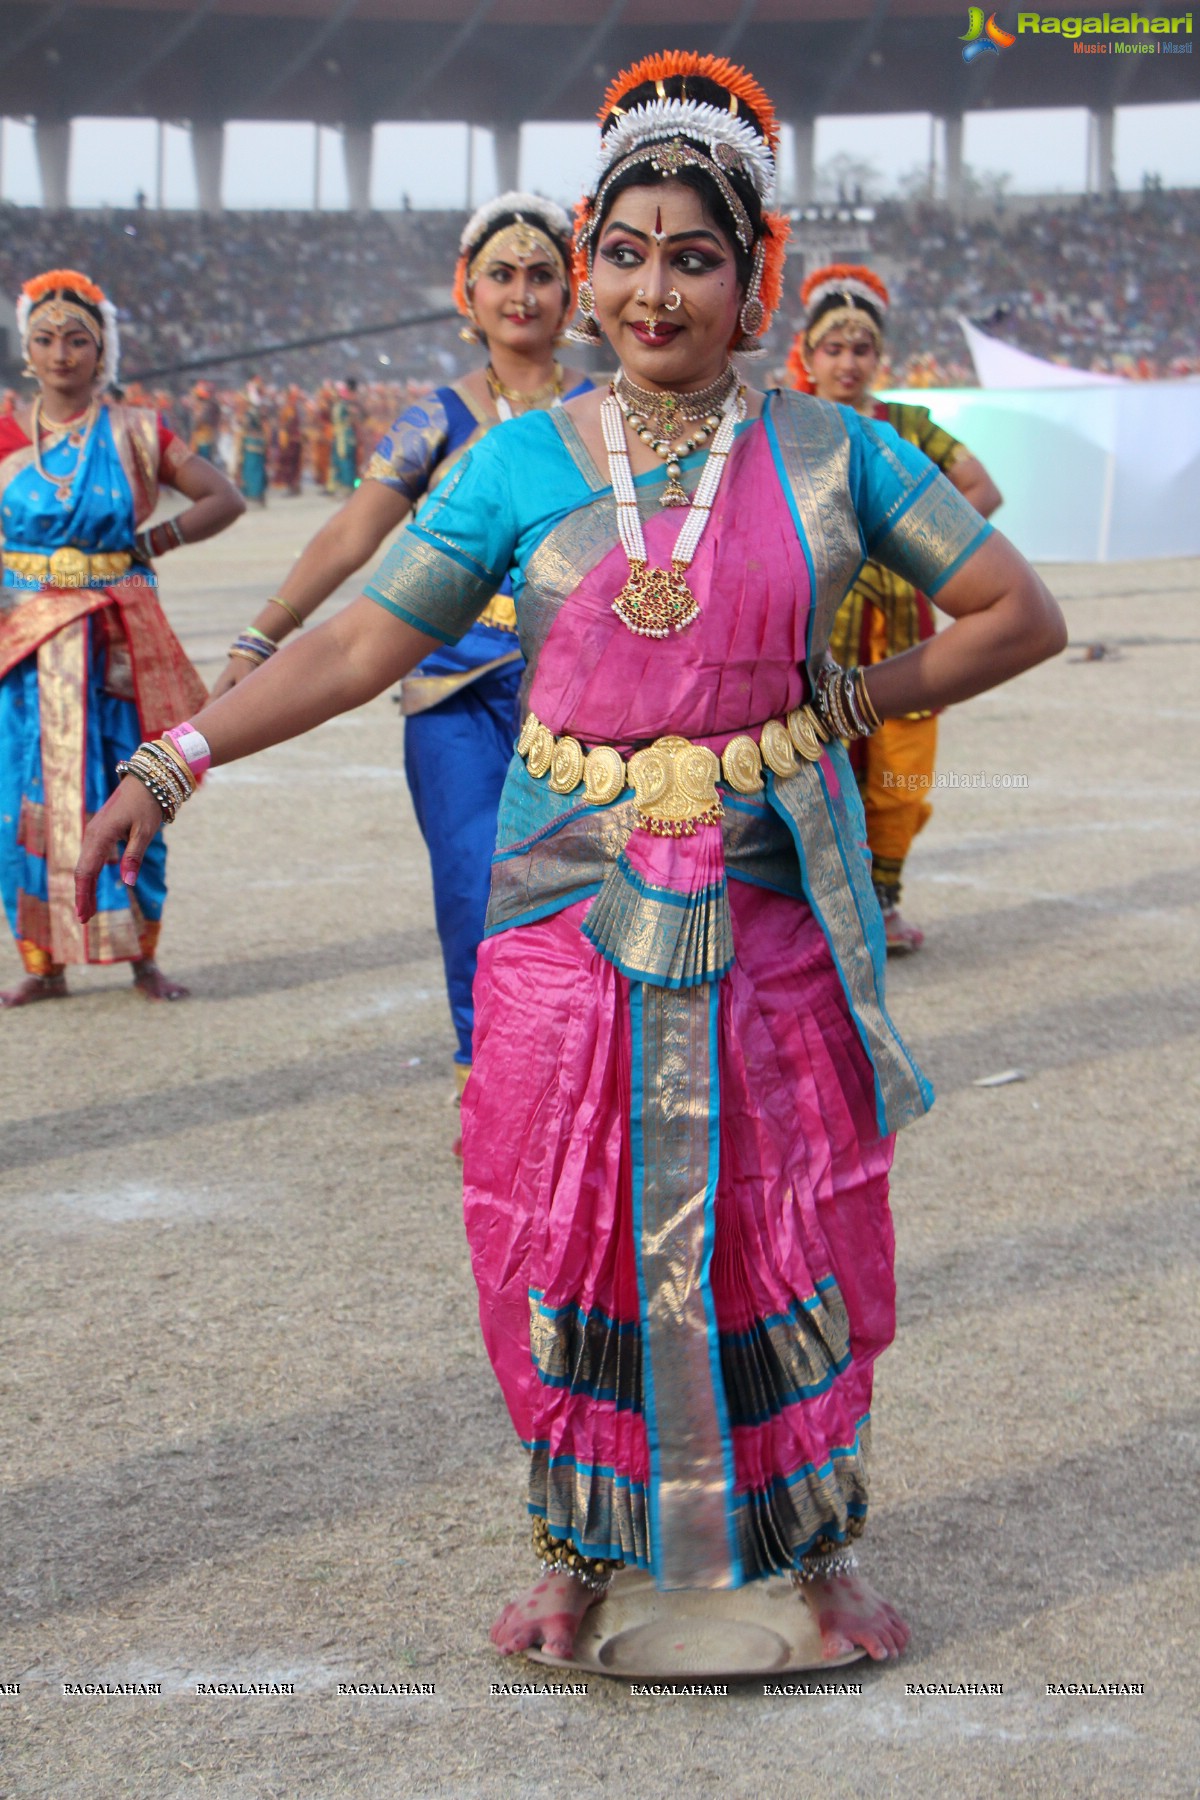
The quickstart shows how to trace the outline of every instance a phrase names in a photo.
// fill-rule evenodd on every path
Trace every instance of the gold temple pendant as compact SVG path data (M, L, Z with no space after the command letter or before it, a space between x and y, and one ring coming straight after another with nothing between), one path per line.
M643 562L631 562L629 578L612 604L612 609L631 632L637 635L666 639L672 630L681 631L698 618L700 609L682 571L674 566L670 569L650 568Z

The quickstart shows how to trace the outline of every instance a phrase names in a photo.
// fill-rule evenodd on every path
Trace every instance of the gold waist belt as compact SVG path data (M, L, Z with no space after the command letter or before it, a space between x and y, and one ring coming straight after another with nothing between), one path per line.
M133 564L132 554L121 552L88 554L72 547L64 547L47 554L4 550L2 556L3 568L25 579L39 582L43 585L65 589L105 584L123 576Z
M531 713L526 716L516 748L534 779L549 775L549 787L558 794L571 795L582 785L586 803L605 806L619 797L627 786L633 786L637 808L648 828L660 835L690 835L699 823L714 822L722 816L717 779L738 793L750 794L762 789L764 764L781 780L793 775L801 761L819 761L828 739L812 707L805 705L794 709L784 719L770 719L761 727L760 742L747 735L735 736L720 754L680 736L666 736L626 759L612 746L597 746L586 752L572 735L557 737Z

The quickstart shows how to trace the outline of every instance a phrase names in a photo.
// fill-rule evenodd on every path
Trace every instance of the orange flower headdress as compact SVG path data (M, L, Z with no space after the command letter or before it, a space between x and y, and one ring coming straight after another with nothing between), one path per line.
M461 236L452 294L458 311L468 319L472 318L471 291L485 255L494 256L510 248L519 261L527 259L534 244L547 253L567 293L568 301L573 303L574 291L569 256L572 225L565 211L552 201L524 192L507 191L480 208L470 218ZM474 331L473 326L461 334L468 339Z
M115 383L119 364L119 335L115 308L98 285L77 270L56 268L33 278L24 284L18 297L16 311L21 344L27 355L29 338L35 319L44 324L62 325L69 321L83 327L92 337L101 352L97 385L102 389Z
M608 89L599 115L602 137L595 189L577 207L575 269L584 321L575 334L584 342L596 342L600 335L592 314L591 271L595 236L610 186L629 169L644 164L667 180L687 166L700 168L710 176L722 197L741 250L752 259L752 270L732 349L753 353L780 300L788 223L785 215L768 210L774 201L779 128L772 104L754 77L728 59L691 52L667 51L648 56L618 76ZM762 225L756 228L743 194L750 188L761 208ZM631 95L653 84L654 94L628 105Z
M793 341L786 365L794 387L803 392L814 393L815 389L804 360L805 349L810 351L832 330L849 326L867 333L874 339L877 349L882 350L883 330L890 302L888 289L879 276L866 266L834 264L812 271L799 290L805 322ZM826 302L835 297L841 302L821 311Z

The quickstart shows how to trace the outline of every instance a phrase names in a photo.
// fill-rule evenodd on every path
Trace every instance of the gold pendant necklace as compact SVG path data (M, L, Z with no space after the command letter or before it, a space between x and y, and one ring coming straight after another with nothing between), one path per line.
M610 389L630 428L666 463L668 480L658 504L665 508L689 506L689 499L681 480L681 461L699 447L719 428L724 407L737 387L737 374L729 364L720 377L704 389L682 393L649 391L637 387L622 370ZM690 423L698 427L682 438L678 433Z
M693 499L687 503L690 509L673 549L670 568L650 568L626 440L626 421L613 384L601 407L601 420L615 502L619 536L629 562L629 575L611 607L627 628L636 635L662 639L689 626L699 615L700 607L685 577L709 518L732 444L736 425L745 414L745 389L737 385L725 400L717 430Z
M78 451L71 471L62 475L51 475L44 467L41 454L42 421L41 414L42 399L40 393L32 404L31 429L34 466L37 472L54 489L57 502L66 508L72 504L74 483L83 459L84 449L99 410L94 396L80 422L68 423L58 431L51 449L64 440ZM52 426L47 429L52 435L56 429Z
M486 367L485 376L493 403L502 421L540 407L544 400L552 397L552 402L560 400L563 392L563 372L560 365L554 362L552 379L534 392L525 392L506 387L499 379L490 363Z

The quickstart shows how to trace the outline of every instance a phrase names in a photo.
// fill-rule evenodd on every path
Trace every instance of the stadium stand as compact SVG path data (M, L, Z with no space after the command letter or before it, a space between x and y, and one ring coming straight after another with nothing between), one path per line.
M443 380L473 361L452 323L356 341L353 328L445 304L463 214L414 211L396 214L229 212L218 216L134 211L49 213L31 208L0 207L0 290L11 295L31 273L55 265L81 266L117 298L123 316L124 368L131 371L344 329L338 342L286 355L255 355L216 371L222 385L235 386L253 373L275 384L296 381L311 390L325 379L380 377L380 355L391 356L392 373L414 381ZM1027 211L1014 203L967 222L933 205L884 202L867 211L848 260L872 260L890 283L893 297L892 370L897 383L967 385L974 379L955 317L963 312L1020 348L1084 368L1160 377L1200 370L1200 192L1148 190L1135 197L1054 201ZM783 307L770 346L773 364L783 361L798 307ZM789 261L793 294L803 274L803 252Z

